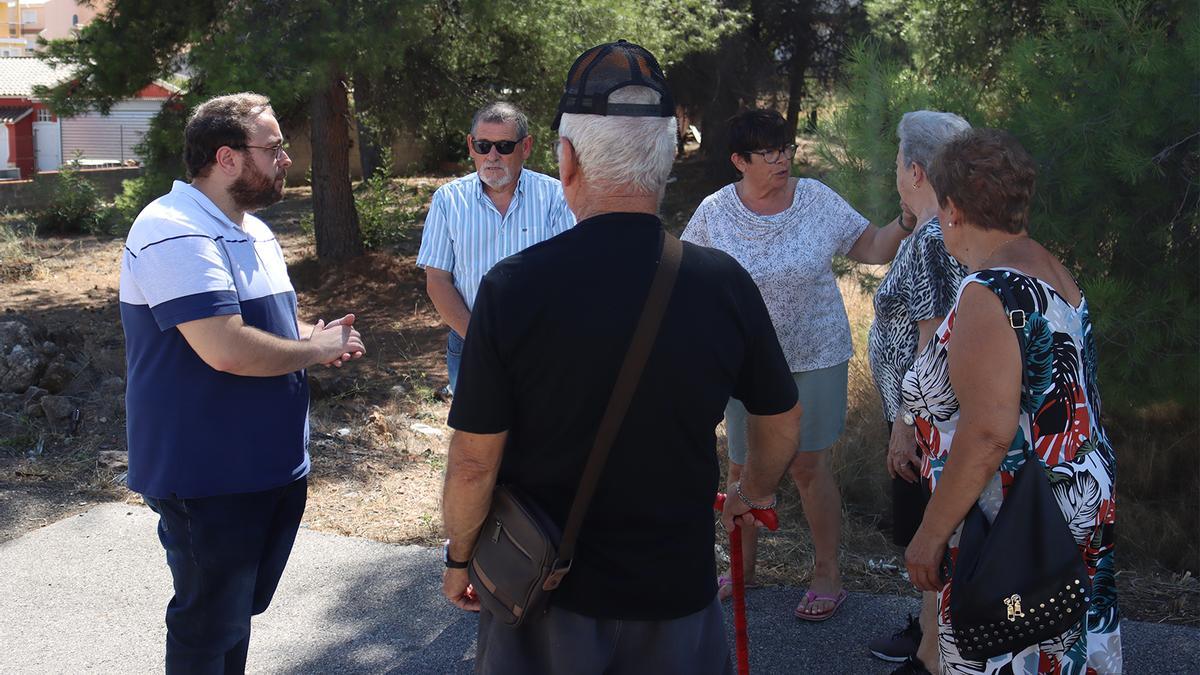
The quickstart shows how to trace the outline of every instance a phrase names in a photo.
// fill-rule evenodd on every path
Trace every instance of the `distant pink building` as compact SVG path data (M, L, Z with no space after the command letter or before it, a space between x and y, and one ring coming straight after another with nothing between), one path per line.
M37 48L37 37L48 40L72 37L74 31L86 25L107 6L109 0L98 0L90 7L75 0L0 0L0 7L4 8L3 28L0 32L0 57L31 55Z

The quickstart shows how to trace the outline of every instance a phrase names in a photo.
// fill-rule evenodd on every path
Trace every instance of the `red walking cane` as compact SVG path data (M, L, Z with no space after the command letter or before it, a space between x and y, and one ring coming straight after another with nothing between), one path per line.
M732 600L734 609L735 641L738 670L739 675L749 675L748 636L746 617L745 592L742 545L740 526L735 524L735 528L730 534L730 562L733 592ZM774 509L761 510L753 509L749 512L771 531L778 530L778 518ZM726 497L725 493L717 493L714 506L718 512L722 512Z

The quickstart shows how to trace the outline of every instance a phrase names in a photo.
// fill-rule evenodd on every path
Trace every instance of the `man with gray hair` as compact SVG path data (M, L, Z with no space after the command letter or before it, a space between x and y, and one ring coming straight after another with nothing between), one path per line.
M572 227L575 221L565 202L557 179L523 168L534 146L525 114L510 102L493 102L476 111L467 140L468 151L478 171L441 186L434 194L425 225L416 264L426 270L427 292L442 320L450 327L446 351L450 393L454 391L474 300L481 279L499 260Z
M446 529L444 595L462 609L480 611L476 672L603 673L681 672L726 674L732 671L715 581L713 501L720 479L714 432L729 396L743 398L751 415L752 451L740 486L733 485L722 520L725 527L754 524L748 510L773 504L774 489L798 446L799 428L797 392L761 296L750 276L725 253L686 243L660 327L584 517L569 570L544 613L510 629L481 607L466 570L498 482L520 491L562 528L669 235L656 215L674 158L674 107L660 67L645 49L622 40L587 50L572 66L554 125L559 131L560 174L567 203L580 221L572 230L501 261L484 278L478 292L449 424L453 428L443 498L443 521Z

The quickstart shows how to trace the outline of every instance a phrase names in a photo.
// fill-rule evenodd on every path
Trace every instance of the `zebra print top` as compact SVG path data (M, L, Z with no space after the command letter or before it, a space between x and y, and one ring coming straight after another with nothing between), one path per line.
M878 288L874 298L875 319L869 331L868 356L873 375L882 400L882 408L886 421L893 422L901 410L901 380L914 362L919 339L917 322L947 315L954 305L959 284L966 270L946 251L939 222L935 216L902 242L888 272Z

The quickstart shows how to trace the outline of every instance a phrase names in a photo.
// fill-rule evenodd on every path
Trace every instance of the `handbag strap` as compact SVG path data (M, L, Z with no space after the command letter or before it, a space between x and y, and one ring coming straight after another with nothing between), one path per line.
M546 583L547 589L555 588L570 568L579 530L588 506L593 496L612 444L620 427L654 343L679 270L682 253L682 243L664 229L661 258L633 336L599 427L564 529L553 571Z
M1009 320L1010 327L1014 330L1019 347L1022 388L1022 397L1028 391L1031 396L1027 359L1027 340L1025 332L1027 325L1028 316L1025 310L1021 309L1009 283L1005 281L996 286L1001 296L1002 303ZM1032 449L1032 438L1025 448L1026 459L1038 459Z
M1027 313L1019 307L1016 297L1008 283L1004 282L997 285L1010 325L1014 329L1020 351L1022 383L1023 389L1027 389L1029 385L1028 371L1026 365L1026 339L1025 330L1027 323Z

